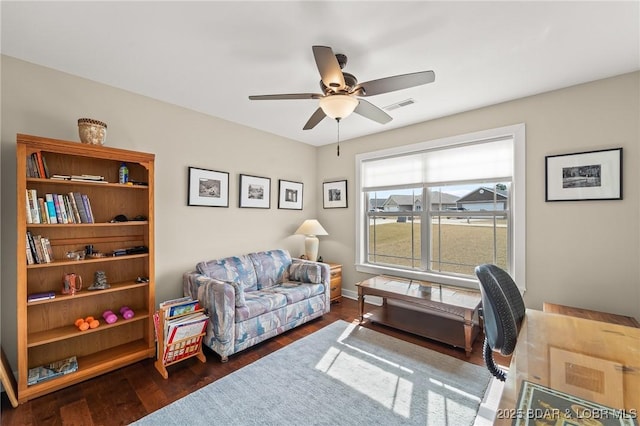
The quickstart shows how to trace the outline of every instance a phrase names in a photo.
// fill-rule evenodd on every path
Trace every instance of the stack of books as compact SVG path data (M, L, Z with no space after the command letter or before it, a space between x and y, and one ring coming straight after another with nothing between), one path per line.
M51 179L58 180L65 180L82 182L101 183L108 183L104 176L85 174L77 175L73 175L55 174L51 176Z

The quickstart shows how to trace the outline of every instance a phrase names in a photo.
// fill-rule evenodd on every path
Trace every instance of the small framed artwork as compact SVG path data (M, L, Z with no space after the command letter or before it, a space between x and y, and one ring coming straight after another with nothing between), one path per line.
M597 200L622 200L622 148L617 148L578 153L549 156L545 156L545 201L574 201Z
M240 194L239 207L244 208L259 208L270 209L270 185L271 181L270 178L260 177L248 175L240 174Z
M325 182L323 184L323 208L327 209L330 208L347 208L347 180L339 180L341 181Z
M302 210L303 206L303 183L288 181L280 179L279 182L279 190L278 209L285 209Z
M188 206L195 206L224 207L229 207L229 173L192 167L189 167L188 200Z

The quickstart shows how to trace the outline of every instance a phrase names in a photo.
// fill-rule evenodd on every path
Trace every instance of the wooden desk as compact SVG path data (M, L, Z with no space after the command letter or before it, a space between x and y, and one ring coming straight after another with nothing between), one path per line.
M579 317L594 320L607 322L626 326L640 328L640 324L636 319L632 317L586 309L563 305L544 302L543 305L543 312L555 313Z
M495 425L511 425L515 416L528 414L517 410L520 391L524 380L589 400L607 406L624 410L628 413L640 415L640 329L581 318L527 309L507 377L497 413Z

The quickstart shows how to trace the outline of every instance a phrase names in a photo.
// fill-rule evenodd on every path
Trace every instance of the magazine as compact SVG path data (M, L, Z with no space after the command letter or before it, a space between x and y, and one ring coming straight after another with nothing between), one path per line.
M27 384L32 385L47 380L77 371L78 367L76 356L72 356L65 359L29 369Z

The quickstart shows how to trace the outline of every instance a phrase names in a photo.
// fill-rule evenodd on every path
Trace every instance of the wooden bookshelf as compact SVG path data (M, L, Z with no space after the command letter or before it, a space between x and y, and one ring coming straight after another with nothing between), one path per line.
M155 355L153 314L155 310L154 245L154 154L26 135L17 134L17 317L18 399L21 403ZM42 224L28 223L25 199L26 189L36 190L38 196L79 192L87 195L90 200L94 223ZM28 157L38 152L45 158L50 174L88 174L104 176L109 183L99 183L27 177ZM78 359L78 371L31 385L27 385L28 369L75 355ZM49 263L27 264L26 231L49 238L55 259ZM65 257L67 252L83 250L90 243L96 251L106 255L117 249L146 246L149 253L71 260ZM62 294L62 276L66 273L75 273L83 277L83 288L73 296ZM100 321L100 327L81 332L74 324L75 319L92 316ZM118 183L118 168L123 161L128 165L130 179L146 184L130 185ZM87 290L94 281L95 271L104 271L110 288L98 290ZM55 291L56 298L27 302L28 294ZM106 309L118 314L118 321L108 325L101 316ZM143 215L147 220L110 223L120 213L130 219ZM136 313L131 319L124 319L119 313L121 306L128 306ZM148 282L137 283L136 277L149 277Z

